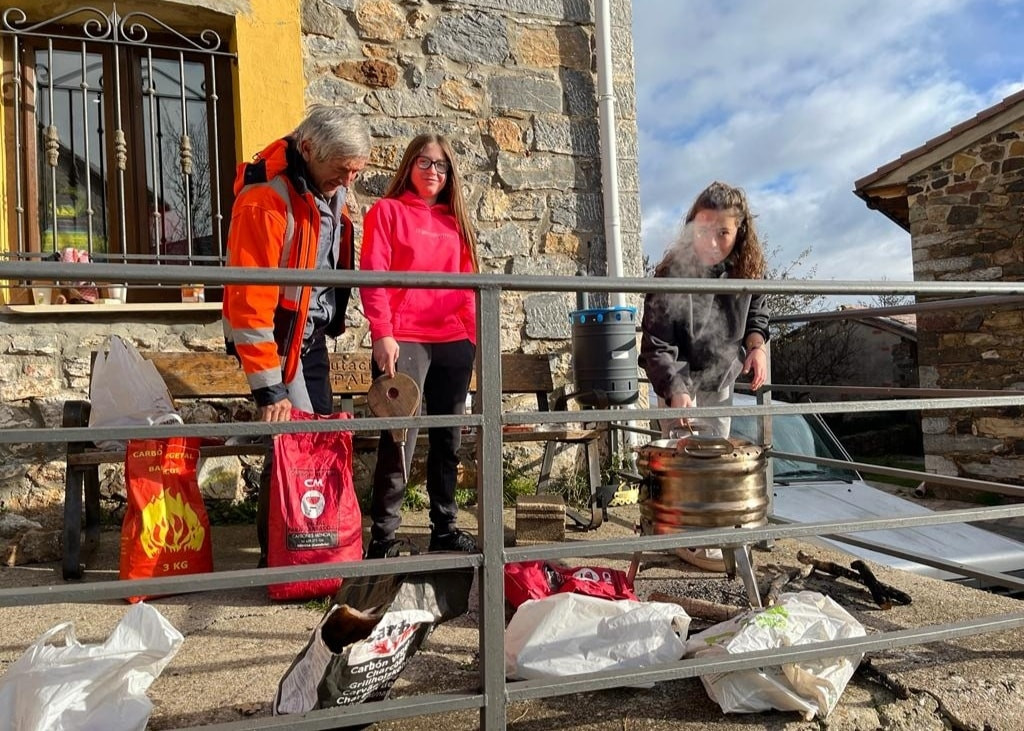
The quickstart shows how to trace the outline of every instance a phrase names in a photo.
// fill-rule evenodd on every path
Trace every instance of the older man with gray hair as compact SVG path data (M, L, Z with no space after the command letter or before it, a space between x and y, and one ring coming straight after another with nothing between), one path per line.
M329 270L354 268L353 226L346 209L347 191L367 162L370 152L370 136L364 121L335 106L316 105L290 135L276 141L238 168L227 248L228 266L270 269ZM289 421L292 408L323 415L333 412L326 336L336 337L344 331L345 311L351 294L348 288L267 283L225 285L222 315L227 350L239 358L255 401L261 422ZM261 482L258 527L262 559L266 549L266 511L269 499L269 459Z

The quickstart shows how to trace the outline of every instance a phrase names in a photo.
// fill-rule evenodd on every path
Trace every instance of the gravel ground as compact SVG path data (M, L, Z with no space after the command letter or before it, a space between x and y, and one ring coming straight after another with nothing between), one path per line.
M856 673L828 721L803 721L797 714L776 712L740 716L723 714L696 678L664 682L651 689L625 688L509 704L508 728L517 731L564 729L611 731L679 729L683 731L773 729L789 731L867 731L938 731L948 729L1020 731L1024 725L1024 637L1020 632L1002 633L878 653ZM323 609L309 604L271 604L260 587L163 598L152 602L186 637L182 650L149 690L155 706L149 729L172 729L267 717L277 682L307 640ZM873 632L1021 611L1021 602L878 567L879 578L911 593L915 604L882 612L862 586L814 575L792 589L806 588L830 595ZM479 686L478 611L474 589L470 612L438 628L400 676L393 692L396 697L456 690L472 691ZM123 602L0 608L0 673L34 638L58 621L75 620L81 642L101 642L125 609ZM661 555L645 562L635 584L641 599L655 591L743 606L747 600L742 581L694 569L671 556ZM252 568L256 558L252 526L215 527L216 569ZM797 568L796 551L803 549L827 559L844 560L840 553L783 540L770 552L753 553L760 583L767 584L774 572ZM458 731L479 727L478 711L376 723L378 731ZM59 567L54 564L0 570L0 586L60 585ZM638 512L636 505L612 508L610 518L597 532L568 534L569 541L632 535ZM106 532L88 582L116 578L117 532ZM426 514L405 514L402 534L423 546L427 539ZM629 557L616 556L584 561L626 570ZM466 511L459 523L473 531L473 515ZM695 632L712 623L694 619L690 628ZM505 517L510 538L515 517L510 510Z

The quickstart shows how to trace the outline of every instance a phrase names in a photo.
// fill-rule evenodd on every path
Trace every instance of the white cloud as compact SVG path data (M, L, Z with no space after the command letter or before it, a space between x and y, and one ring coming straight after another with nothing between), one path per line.
M1020 66L997 61L1021 58L1017 33L999 31L1019 9L1019 4L981 4L955 0L911 0L901 3L849 0L843 2L738 0L724 3L711 0L639 0L633 4L644 247L651 259L657 261L693 198L710 180L723 180L744 188L758 217L758 229L770 248L780 248L777 265L792 259L807 247L813 248L807 260L817 279L911 279L910 236L852 194L855 181L1020 88Z

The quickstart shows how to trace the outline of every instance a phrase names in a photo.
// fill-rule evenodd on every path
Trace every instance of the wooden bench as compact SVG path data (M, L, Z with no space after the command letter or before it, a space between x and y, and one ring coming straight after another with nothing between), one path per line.
M124 451L99 450L90 442L68 442L67 448L65 489L62 573L65 579L81 579L83 554L88 559L98 543L100 532L100 496L99 465L124 463ZM142 352L143 357L153 362L175 401L249 398L250 391L243 372L234 358L225 354L188 352ZM503 433L503 442L545 442L538 483L538 492L544 491L548 483L558 444L574 444L584 447L592 498L597 494L601 481L598 443L605 433L603 428L578 429L558 424L554 429L532 430L506 429ZM534 395L538 412L548 412L555 388L551 368L551 356L543 354L504 353L502 357L502 393L506 395ZM359 353L337 353L330 356L332 389L343 410L353 412L372 382L369 355L366 351ZM266 449L261 443L212 445L201 447L201 457L263 455ZM89 423L90 403L82 399L64 403L62 426L83 427ZM377 450L378 433L356 432L353 436L353 448L358 454ZM593 501L588 528L600 526L604 509ZM466 434L463 443L474 441L475 434ZM582 524L587 520L573 514L573 520ZM475 377L469 390L475 393ZM421 440L426 441L425 430L421 430Z

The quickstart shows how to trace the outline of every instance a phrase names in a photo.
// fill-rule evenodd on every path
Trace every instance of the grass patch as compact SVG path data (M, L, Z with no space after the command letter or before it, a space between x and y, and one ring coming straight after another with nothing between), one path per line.
M475 488L471 488L457 487L455 493L456 505L460 508L468 508L476 505L477 501L477 493Z
M563 496L567 505L578 507L589 507L591 496L589 480L586 474L580 471L574 471L564 473L551 479L552 492Z
M333 597L322 597L307 601L304 605L304 608L323 614L333 605Z
M206 508L211 525L252 525L256 523L257 502L253 500L245 500L233 502L220 500L216 501L207 501Z
M429 500L424 487L417 484L408 484L405 491L401 508L402 512L409 511L420 511L429 508Z
M508 507L515 507L518 496L535 494L536 488L536 481L526 473L511 452L505 452L503 456L502 467L503 489L503 506Z

